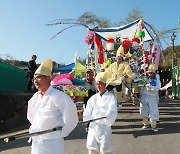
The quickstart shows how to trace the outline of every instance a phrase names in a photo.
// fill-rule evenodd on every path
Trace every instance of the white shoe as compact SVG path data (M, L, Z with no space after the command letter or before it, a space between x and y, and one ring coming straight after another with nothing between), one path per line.
M153 128L151 129L155 132L158 132L158 129L157 128Z
M137 104L135 102L131 105L135 106Z
M122 108L122 103L118 103L117 107L118 105L118 108Z
M144 125L142 128L142 130L149 128L148 127L148 125Z

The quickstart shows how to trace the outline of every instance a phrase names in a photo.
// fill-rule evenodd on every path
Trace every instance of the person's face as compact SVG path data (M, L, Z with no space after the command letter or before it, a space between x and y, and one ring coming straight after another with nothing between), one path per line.
M34 84L36 88L37 89L41 91L46 91L50 85L50 80L51 82L50 76L41 75L39 74L35 74L33 80Z
M96 89L98 90L100 94L103 94L105 92L106 88L106 83L104 83L100 81L99 81L97 82L96 83Z
M123 61L123 57L121 56L117 56L116 59L117 63L121 63Z
M153 79L155 77L155 73L153 72L148 72L148 75L150 79Z
M35 60L38 58L35 56L33 56L32 59Z
M87 72L86 75L86 80L91 81L93 80L93 74L94 76L93 72Z

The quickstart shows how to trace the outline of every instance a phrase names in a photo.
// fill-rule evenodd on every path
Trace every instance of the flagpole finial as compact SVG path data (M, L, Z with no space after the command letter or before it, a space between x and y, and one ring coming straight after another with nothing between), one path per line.
M78 59L77 54L77 48L75 52L74 62L76 63L77 59Z

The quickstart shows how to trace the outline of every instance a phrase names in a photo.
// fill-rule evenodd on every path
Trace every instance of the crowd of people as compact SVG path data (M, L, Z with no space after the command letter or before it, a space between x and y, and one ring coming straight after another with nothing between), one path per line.
M32 81L34 84L36 89L38 90L28 102L28 108L27 117L31 125L29 129L30 133L50 129L56 127L61 126L63 130L60 130L30 138L32 142L32 154L48 154L52 153L57 154L64 154L64 137L68 136L71 133L78 123L77 109L74 102L68 95L53 88L50 84L53 64L50 59L46 60L37 68L35 61L37 57L34 55L29 63L30 77L28 84L28 88L32 87ZM85 86L89 87L88 92L89 96L84 98L84 102L85 106L83 116L84 121L92 120L87 126L87 144L86 144L89 154L101 154L110 153L112 150L112 132L111 127L114 123L118 114L118 108L121 107L125 96L125 88L129 88L126 84L132 84L133 72L128 62L124 61L122 52L117 50L116 61L107 68L103 68L96 76L91 69L86 69ZM145 78L146 83L141 88L141 96L139 97L140 105L140 114L142 117L142 128L143 130L149 127L149 119L150 121L151 127L154 132L158 131L156 122L159 118L158 101L159 103L158 92L161 86L159 75L156 72L155 64L150 64L147 74ZM130 88L131 95L136 94ZM103 118L98 120L92 121L97 118Z

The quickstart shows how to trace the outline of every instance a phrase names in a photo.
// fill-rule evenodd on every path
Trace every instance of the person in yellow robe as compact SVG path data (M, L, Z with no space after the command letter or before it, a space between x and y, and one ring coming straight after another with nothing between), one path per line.
M116 61L113 63L106 69L105 74L107 78L108 79L106 83L107 85L106 89L109 91L113 91L113 90L115 87L117 92L116 94L118 102L119 107L122 107L122 102L125 102L126 98L125 97L125 84L127 83L131 83L133 74L132 70L129 63L124 61L123 59L124 55L124 49L121 45L118 49L116 56Z

